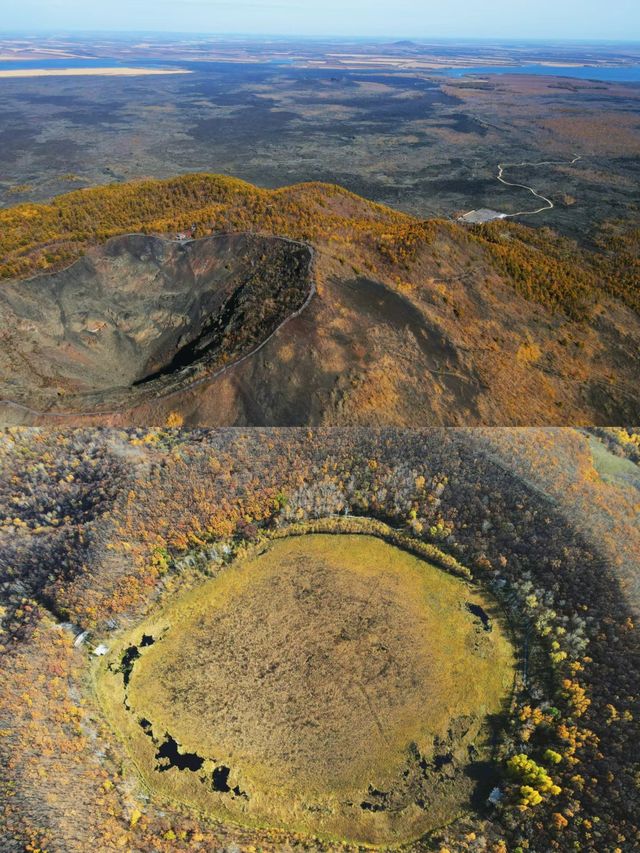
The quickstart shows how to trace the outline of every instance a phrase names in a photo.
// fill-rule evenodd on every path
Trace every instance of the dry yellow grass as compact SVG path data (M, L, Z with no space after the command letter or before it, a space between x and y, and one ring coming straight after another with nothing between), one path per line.
M150 789L215 817L251 825L279 827L339 839L372 844L400 843L448 822L467 807L474 784L464 772L472 744L480 758L488 759L487 716L499 714L513 684L513 649L491 601L468 583L372 536L314 534L277 540L261 555L230 565L215 578L164 607L118 641L97 673L99 698ZM482 608L490 620L490 631L468 607L469 602ZM174 766L186 758L194 762L192 769Z

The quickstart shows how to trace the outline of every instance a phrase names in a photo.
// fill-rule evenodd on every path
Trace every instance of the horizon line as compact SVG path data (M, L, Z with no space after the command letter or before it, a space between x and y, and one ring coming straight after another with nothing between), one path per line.
M631 45L640 45L640 35L629 38L613 37L602 38L584 37L571 38L560 36L538 36L534 37L522 35L480 36L462 35L409 35L400 33L391 35L321 33L317 34L291 33L270 33L219 31L204 32L200 30L168 30L106 29L47 28L42 30L31 28L27 30L20 29L6 30L0 29L0 38L11 36L31 37L76 35L147 36L176 36L255 39L260 41L269 39L292 40L298 39L308 41L335 40L380 41L384 42L409 41L417 45L435 42L467 41L472 42L507 43L511 42L553 44L586 44L601 45L608 44Z

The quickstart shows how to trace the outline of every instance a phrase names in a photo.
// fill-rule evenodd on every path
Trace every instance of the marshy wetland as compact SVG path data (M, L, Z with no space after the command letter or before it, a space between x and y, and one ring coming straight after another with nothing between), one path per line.
M418 837L468 810L479 787L485 798L495 778L490 771L493 733L513 689L515 657L508 630L493 599L467 582L402 549L369 535L309 534L279 539L252 556L233 562L214 578L166 604L118 640L97 670L97 688L103 706L150 790L217 818L253 825L267 825L360 843L398 843Z

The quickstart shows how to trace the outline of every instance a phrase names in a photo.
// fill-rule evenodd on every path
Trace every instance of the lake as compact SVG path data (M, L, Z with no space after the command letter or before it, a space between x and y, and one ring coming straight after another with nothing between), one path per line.
M146 61L124 61L107 58L64 58L62 59L5 60L0 60L0 70L44 69L48 70L82 68L108 68L131 67L145 67L152 68L169 64L161 61L150 60Z
M536 64L517 66L495 66L489 65L447 69L441 72L445 76L458 78L466 76L482 74L508 74L537 75L574 78L604 82L640 82L640 65L599 67L595 66L552 66Z

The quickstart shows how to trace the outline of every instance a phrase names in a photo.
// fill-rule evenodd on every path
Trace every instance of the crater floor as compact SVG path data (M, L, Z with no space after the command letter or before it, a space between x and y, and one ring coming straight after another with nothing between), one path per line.
M220 818L373 844L403 842L448 822L468 806L477 789L490 784L491 735L513 684L514 651L492 601L470 584L370 535L314 535L275 540L262 555L232 564L212 580L170 604L118 641L100 668L97 684L105 711L122 734L149 788Z
M98 412L133 404L188 386L195 380L221 370L259 348L279 326L303 307L312 293L311 268L312 250L304 244L280 238L238 232L181 242L139 234L112 238L64 270L25 281L5 282L0 290L0 318L4 340L0 353L0 399L38 410Z

